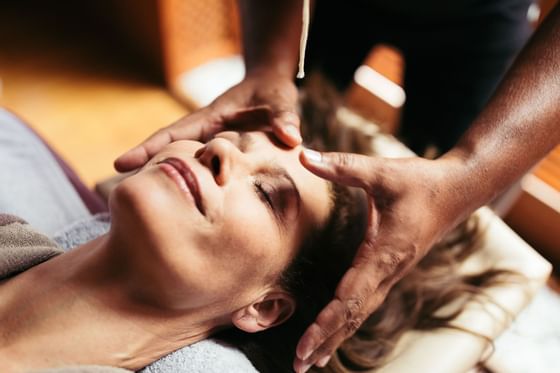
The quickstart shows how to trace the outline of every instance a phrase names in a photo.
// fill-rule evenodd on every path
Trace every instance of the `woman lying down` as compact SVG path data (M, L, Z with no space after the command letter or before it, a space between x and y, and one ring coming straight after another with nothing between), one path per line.
M259 371L279 372L290 371L298 338L332 296L339 280L351 262L365 230L365 198L360 191L332 185L308 172L298 161L299 149L284 149L263 132L222 132L205 144L192 141L178 141L167 146L136 174L126 179L113 190L109 200L112 223L108 233L62 254L55 256L27 269L3 270L4 279L0 286L0 357L3 372L20 372L79 365L99 365L138 370L180 348L213 336L240 348ZM487 284L497 276L492 272L464 278L454 273L453 268L473 250L474 228L467 222L446 242L433 249L412 273L393 289L386 302L340 350L330 369L339 370L343 366L355 369L380 366L401 334L412 328L428 329L447 325L455 315L433 316L434 311L447 303ZM1 219L2 243L10 239L23 243L38 242L39 250L54 245L45 238L36 239L27 226L4 214Z

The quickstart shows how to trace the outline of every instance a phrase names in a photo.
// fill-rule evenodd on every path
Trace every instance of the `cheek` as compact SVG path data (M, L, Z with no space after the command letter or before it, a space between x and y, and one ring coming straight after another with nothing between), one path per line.
M186 258L192 258L193 243L201 237L201 233L209 228L201 224L198 212L187 203L181 203L181 195L174 190L174 185L165 182L164 178L154 169L135 175L124 181L114 190L110 197L110 207L112 219L112 224L124 241L135 247L134 259L141 260L148 258L156 263L151 268L156 271L160 268L172 268L181 270L182 261Z
M173 231L179 229L181 225L186 224L195 217L194 208L183 201L180 194L173 183L167 180L163 173L155 167L151 168L126 179L117 186L110 197L110 210L117 220L120 215L126 215L131 226L135 227L135 233L140 234L146 231L161 231L163 236L172 236L166 231Z
M281 270L289 257L289 250L273 219L265 207L261 206L261 202L248 196L244 197L238 193L235 198L228 198L224 207L225 215L219 234L223 238L221 255L227 267L239 269L238 275L242 277L252 277L256 280L263 280L269 276Z
M219 295L212 290L219 290L219 283L213 282L213 268L209 266L207 247L210 241L209 228L205 226L175 198L173 193L168 193L166 183L161 184L159 176L148 173L138 174L122 182L111 194L110 205L112 220L111 233L125 244L118 248L127 257L128 264L141 279L152 288L157 290L158 296L162 299L173 299L173 304L180 305L186 300L190 306L201 306L208 303Z

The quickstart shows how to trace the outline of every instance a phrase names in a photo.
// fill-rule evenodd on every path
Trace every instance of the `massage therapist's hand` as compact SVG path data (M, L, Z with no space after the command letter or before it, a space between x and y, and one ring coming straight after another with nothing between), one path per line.
M343 277L337 288L334 299L325 307L299 341L294 368L297 372L305 372L311 365L325 366L331 355L345 339L349 338L382 302L393 285L419 260L424 256L433 243L463 218L460 197L451 183L461 161L457 159L428 160L420 158L394 159L377 158L344 153L320 153L304 149L301 156L302 163L311 171L319 176L341 184L362 188L368 193L369 213L369 227L364 241L358 250L352 265Z
M256 123L271 127L277 138L288 146L295 146L302 142L299 130L300 121L296 109L298 93L292 78L268 71L250 73L244 80L224 93L209 105L193 113L182 118L169 126L159 130L143 142L118 158L115 162L115 168L122 172L132 170L141 166L166 145L174 140L185 139L206 140L216 133L228 128L247 129L247 124L252 126Z

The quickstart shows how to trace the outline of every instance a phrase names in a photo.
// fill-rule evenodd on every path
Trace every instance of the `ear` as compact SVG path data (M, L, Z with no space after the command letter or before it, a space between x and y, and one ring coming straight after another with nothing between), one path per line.
M250 333L259 332L280 324L287 320L294 312L296 304L292 296L283 291L275 291L267 294L246 306L233 313L232 318L232 322L237 328Z

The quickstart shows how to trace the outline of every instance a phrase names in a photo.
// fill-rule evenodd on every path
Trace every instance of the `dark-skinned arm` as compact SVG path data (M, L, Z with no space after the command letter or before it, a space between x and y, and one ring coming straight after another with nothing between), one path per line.
M513 64L484 110L452 150L434 161L420 158L387 159L342 153L319 153L305 150L301 157L302 163L317 175L339 183L361 187L369 194L370 220L369 229L351 267L344 276L336 291L334 299L326 306L299 341L294 369L299 372L306 371L312 365L324 366L331 355L344 340L354 334L364 320L382 303L391 287L411 269L442 236L479 207L487 203L522 176L560 142L560 6L557 6L538 30Z
M265 70L270 73L274 72L293 80L299 55L299 44L302 20L302 0L267 1L257 0L239 0L244 50L244 58L248 74L256 71Z
M460 194L468 198L474 208L488 202L519 178L555 147L560 141L560 6L556 6L515 61L490 101L482 112L454 149L444 157L458 157L463 159L463 175L459 181ZM460 205L468 205L467 200L459 201Z

